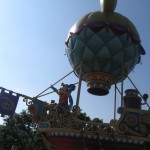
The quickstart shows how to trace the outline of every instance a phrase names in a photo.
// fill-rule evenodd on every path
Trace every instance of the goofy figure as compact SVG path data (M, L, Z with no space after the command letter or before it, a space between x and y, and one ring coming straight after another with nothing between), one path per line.
M61 86L61 88L60 89L56 89L55 86L54 88L52 84L51 87L59 96L59 105L68 110L68 112L70 112L73 105L73 100L71 94L71 92L75 90L75 85L73 84L68 84L70 85L62 83ZM69 106L68 103L68 98L69 100Z

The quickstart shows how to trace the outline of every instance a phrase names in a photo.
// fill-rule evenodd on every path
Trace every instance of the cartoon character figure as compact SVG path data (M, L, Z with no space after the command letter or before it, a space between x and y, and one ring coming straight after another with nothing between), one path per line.
M71 92L75 90L75 85L73 84L68 84L70 85L62 83L61 86L61 88L60 89L56 89L55 86L54 88L52 84L51 87L59 96L59 105L63 106L62 107L67 109L68 111L69 112L70 112L73 105L73 99L71 95ZM68 98L69 100L69 106L68 103Z

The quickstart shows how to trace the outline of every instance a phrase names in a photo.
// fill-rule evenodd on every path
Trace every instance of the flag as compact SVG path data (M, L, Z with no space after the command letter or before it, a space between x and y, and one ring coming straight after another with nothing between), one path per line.
M3 117L4 115L13 116L14 114L18 103L19 97L19 95L12 92L13 91L6 92L5 89L2 89L0 95L0 113Z

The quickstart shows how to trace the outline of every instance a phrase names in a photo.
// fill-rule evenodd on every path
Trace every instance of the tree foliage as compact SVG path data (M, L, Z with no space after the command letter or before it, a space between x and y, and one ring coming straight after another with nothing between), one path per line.
M37 124L33 122L32 121L32 117L30 114L23 110L20 114L15 114L14 117L6 117L2 120L4 120L4 124L0 129L0 142L3 147L4 150L10 150L12 145L15 144L17 144L18 145L20 150L35 150L39 149L40 150L44 150L45 148L45 147L40 134L37 129Z
M94 122L101 123L103 123L103 119L95 118L91 120Z
M21 113L17 114L16 114L12 117L6 117L2 120L4 120L4 122L3 126L0 126L0 146L2 146L4 150L10 150L13 144L15 144L19 146L19 150L46 150L41 135L38 131L38 127L37 124L32 121L32 117L31 114L30 114L24 110ZM77 116L80 120L97 122L101 123L104 121L98 118L95 118L91 120L89 116L88 117L86 113L81 113Z
M77 117L81 120L86 121L90 121L91 120L89 116L86 115L88 114L80 112Z
M87 121L91 121L99 123L103 123L103 119L96 118L92 119L88 116L86 115L88 114L84 113L80 112L81 113L77 116L80 120Z

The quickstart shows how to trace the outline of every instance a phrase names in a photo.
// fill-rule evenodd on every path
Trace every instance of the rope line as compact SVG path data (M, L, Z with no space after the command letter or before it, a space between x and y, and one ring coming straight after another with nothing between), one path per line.
M143 96L142 95L138 89L129 77L130 76L127 76L129 80L137 91L138 91L139 94L143 101ZM148 106L149 110L150 108L149 104L145 101L144 100L145 104Z
M2 87L0 87L1 91L3 89L9 92L11 92L24 98L25 99L31 99L32 101L33 98L32 97L19 93L12 91ZM35 95L34 99L37 99L39 97L40 97L53 93L54 91L43 94L45 92L52 87L49 87L47 88L40 93L36 96ZM75 72L73 71L80 67L80 65L78 65L78 66L73 69L73 70L63 77L56 82L52 84L53 86L68 76L72 73ZM80 82L77 82L73 84L75 84L75 85L79 83Z
M116 88L120 95L121 95L121 92L117 86L116 84Z
M53 86L62 80L73 72L72 70L71 72L70 72L66 75L53 84L51 85ZM44 90L36 96L36 98L40 97L40 95L47 91L47 90L51 88L51 86L50 86Z
M81 66L79 65L70 72L66 75L51 85L54 86L55 85L65 78L69 75L74 72L74 69L75 70ZM41 95L49 89L51 88L51 86L47 88L37 95L36 98L41 97Z
M138 92L140 96L142 99L143 100L144 100L143 97L139 90L138 89L133 82L129 77L126 71L125 72L125 68L122 68L122 70L123 72L131 83ZM145 103L148 107L150 110L150 108L149 104L145 101L144 101Z
M56 91L52 91L38 96L38 97L42 97L53 93ZM75 85L79 83L80 82L76 82L76 83L73 84Z

